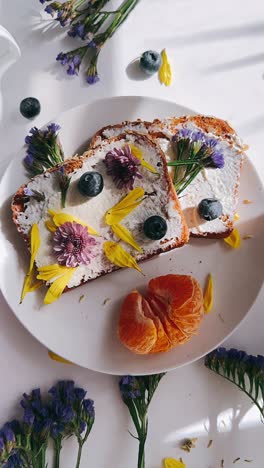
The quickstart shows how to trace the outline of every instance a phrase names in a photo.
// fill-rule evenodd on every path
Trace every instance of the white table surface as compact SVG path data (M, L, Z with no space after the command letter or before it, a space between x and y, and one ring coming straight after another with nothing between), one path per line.
M2 173L9 155L17 151L32 124L19 114L19 102L28 95L39 97L42 107L41 113L34 121L34 125L40 126L63 111L96 98L112 95L148 95L172 100L206 114L212 114L230 121L250 147L250 154L263 179L264 171L263 145L264 115L264 0L224 0L217 2L206 0L142 0L126 23L102 51L99 66L102 82L92 87L86 86L83 80L68 78L54 60L58 52L70 46L72 39L58 39L58 29L45 32L46 22L40 16L41 4L36 0L0 0L0 23L14 35L22 51L22 57L5 75L2 82L4 112L0 128L0 169ZM249 466L253 468L263 468L263 443L264 429L257 411L246 397L230 384L207 370L201 361L169 373L162 381L151 406L146 468L160 468L163 457L170 456L177 458L182 456L188 468L218 468L224 458L226 468L232 468L234 459L242 457L235 466ZM56 379L71 378L87 389L90 397L95 399L96 417L94 428L84 451L81 467L110 468L132 468L136 466L137 444L126 431L132 428L127 410L119 396L116 378L92 372L88 370L51 361L46 350L20 325L1 297L0 330L0 424L14 416L20 394L37 386L48 388ZM135 79L125 70L129 63L143 51L151 48L159 50L166 47L174 64L174 83L170 88L161 87L156 77L141 81ZM264 354L263 331L263 294L260 294L243 324L224 344L228 347L233 346L255 353ZM62 468L73 468L76 457L76 446L73 440L65 444ZM179 449L179 442L185 437L198 437L197 447L189 455ZM209 439L214 439L211 448L207 448ZM253 459L249 465L243 459Z

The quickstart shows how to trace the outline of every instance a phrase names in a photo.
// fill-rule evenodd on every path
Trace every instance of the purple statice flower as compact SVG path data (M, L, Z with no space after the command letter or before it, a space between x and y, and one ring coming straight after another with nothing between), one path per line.
M100 79L98 74L97 71L96 72L87 74L86 78L86 82L91 85L96 84Z
M68 35L71 37L78 37L82 39L85 39L86 34L85 30L85 26L83 23L79 22L73 24L70 30L68 31Z
M20 404L24 410L24 422L29 425L32 426L34 433L39 434L40 438L46 440L49 435L51 425L50 412L50 408L49 403L42 400L41 392L39 388L35 389L29 394L24 393ZM32 419L34 414L34 420Z
M79 434L82 434L86 428L87 427L87 423L83 420L81 420L79 427Z
M204 142L205 138L205 136L203 132L199 131L196 131L191 133L190 138L192 142L200 142L200 143Z
M220 169L224 167L225 163L223 153L220 151L214 151L216 152L212 152L212 153L209 157L205 159L205 166L216 168Z
M127 188L131 190L133 189L134 182L136 178L142 179L142 176L139 171L140 160L133 155L130 147L131 146L127 145L123 148L115 148L107 153L105 157L104 162L106 166L107 174L112 176L114 182L117 188L120 189Z
M125 400L128 399L135 399L141 397L141 394L138 381L135 377L128 375L122 377L119 382L119 386L122 398Z
M23 422L28 426L33 426L33 424L35 420L35 416L31 408L26 408L24 411Z
M18 420L13 420L9 422L9 425L12 430L13 431L15 435L20 434L22 431L20 423Z
M191 137L192 131L186 128L182 128L172 137L172 141L176 143L180 140L185 139L190 139Z
M90 418L94 418L95 416L94 401L90 399L86 399L84 400L83 401L83 409L86 415Z
M60 125L59 125L55 123L51 123L51 124L47 126L48 133L49 131L52 134L57 134L57 132L61 129Z
M56 61L59 61L63 66L67 64L70 60L70 55L67 53L60 52L57 56L56 59Z
M63 381L58 381L56 385L50 388L49 392L48 393L56 400L61 399L65 402L69 403L74 401L74 381L70 380L65 380Z
M75 398L79 401L82 401L85 397L87 393L83 388L75 388L74 390L74 394Z
M28 153L24 159L24 165L28 168L30 168L33 164L34 160L34 156L30 153Z
M24 189L24 195L28 197L32 197L34 195L32 190L30 188L26 187Z
M216 147L218 143L218 140L214 138L208 138L205 140L205 144L207 147L212 149Z
M10 455L7 462L4 464L2 468L19 468L19 467L23 468L24 464L18 451L14 450L13 450Z
M47 5L44 10L46 13L52 15L50 16L54 16L55 12L54 8L50 5Z
M82 59L77 53L77 55L73 55L68 62L67 74L71 76L76 75L78 75L79 70Z
M94 248L97 244L96 240L88 232L87 227L75 222L67 222L57 228L53 238L53 249L59 264L69 267L76 267L80 265L88 265L93 257L94 258L96 254Z

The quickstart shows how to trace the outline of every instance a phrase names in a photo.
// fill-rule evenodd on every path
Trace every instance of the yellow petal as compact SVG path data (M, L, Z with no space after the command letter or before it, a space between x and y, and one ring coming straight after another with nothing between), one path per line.
M126 216L132 211L142 202L142 198L145 192L144 192L143 188L137 187L129 192L129 194L124 197L120 202L106 212L105 219L106 224L111 225L117 224Z
M49 288L45 296L44 300L44 304L50 304L54 302L60 297L68 283L75 269L76 268L67 268L68 271L54 281Z
M48 351L48 354L51 359L59 362L67 364L72 365L73 363L61 357L55 353L51 352L53 351Z
M172 81L172 75L171 66L168 60L168 57L165 49L163 49L161 53L162 62L161 66L159 70L159 79L161 83L166 85L167 86L171 85Z
M186 465L182 462L179 460L178 460L171 458L165 458L164 461L164 468L186 468Z
M103 245L104 253L111 263L123 268L125 267L134 268L138 271L141 272L141 270L138 265L135 259L117 243L115 242L110 241L106 241Z
M207 314L212 310L213 304L214 293L213 288L213 279L211 273L208 276L208 278L206 286L204 293L203 306L204 304L204 312Z
M138 148L135 146L131 144L129 144L132 154L138 159L140 160L142 166L149 170L151 172L155 174L158 174L157 170L150 164L144 160L142 151Z
M112 230L116 235L118 237L125 242L130 245L134 248L139 252L142 252L142 250L140 246L137 243L130 232L123 226L119 224L115 224L117 225L112 225Z
M238 221L240 219L240 215L236 212L234 215L234 221Z
M58 277L64 274L71 269L73 268L69 268L65 266L61 266L57 264L51 264L53 265L49 265L43 266L38 268L39 273L37 277L37 279L39 279L45 281L49 281Z
M57 228L55 224L54 225L53 221L47 220L45 223L46 228L51 232L55 232Z
M240 247L241 243L241 240L240 235L238 229L235 228L229 236L223 239L229 246L235 249Z
M34 278L36 278L36 272L34 268L32 270L28 272L28 273L25 277L22 291L20 301L21 304L27 293L32 292L38 289L42 286L43 286L43 282L42 281L38 281Z
M33 268L34 263L36 255L40 246L41 241L40 238L39 229L37 224L33 224L31 230L30 243L31 255L29 271L30 272Z
M99 236L99 233L95 230L89 225L78 218L72 215L65 213L62 212L58 213L52 210L48 210L49 214L53 217L53 223L58 227L67 222L75 222L82 225L83 226L87 227L88 229L89 234Z

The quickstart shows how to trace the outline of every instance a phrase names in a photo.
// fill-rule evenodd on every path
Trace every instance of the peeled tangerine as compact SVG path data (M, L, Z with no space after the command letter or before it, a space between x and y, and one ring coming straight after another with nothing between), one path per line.
M203 292L197 280L191 276L185 275L169 275L153 278L149 283L146 298L143 297L138 291L134 290L127 296L123 302L119 319L118 330L120 341L130 350L138 354L147 354L167 351L180 344L187 342L197 331L204 315L203 306Z

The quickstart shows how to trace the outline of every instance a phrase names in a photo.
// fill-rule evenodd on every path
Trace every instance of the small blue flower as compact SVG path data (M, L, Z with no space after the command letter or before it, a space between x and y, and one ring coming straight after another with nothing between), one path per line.
M15 440L15 435L9 424L10 423L6 423L3 427L1 431L1 434L4 438L6 442L14 442Z
M68 63L67 74L72 76L74 75L78 75L79 69L81 63L81 59L79 55L74 55Z
M21 427L21 426L18 420L13 420L9 422L9 425L13 431L15 435L20 434L22 430Z
M44 10L45 12L53 16L55 12L55 11L52 7L51 5L47 5Z
M29 426L32 426L34 422L35 418L35 416L33 412L30 408L26 408L28 409L25 409L23 418L23 422Z
M7 462L7 463L4 464L2 468L19 468L19 467L23 468L24 464L21 458L19 453L16 451L12 451L12 453Z
M86 422L82 420L80 423L79 428L79 434L82 434L83 433L87 426Z
M4 440L2 436L0 436L0 452L4 450L5 448L5 444Z
M191 132L193 133L190 135L190 137L193 142L204 142L204 133L203 133L199 131L195 132Z
M70 58L69 54L61 52L57 55L56 60L57 61L59 61L63 66L67 64L69 62Z
M83 401L83 408L85 412L90 418L94 418L95 416L94 401L90 399L86 399L84 400Z
M209 164L208 165L208 166L220 169L224 167L225 163L223 153L220 151L214 151L208 159ZM210 159L210 163L209 161Z
M209 138L205 140L205 143L207 147L212 149L216 147L218 143L217 139L213 138Z
M80 388L75 388L74 390L74 394L77 400L81 400L80 401L84 399L87 393L84 389Z
M51 124L47 126L48 131L53 134L55 134L61 129L60 125L59 125L55 123L51 123Z

